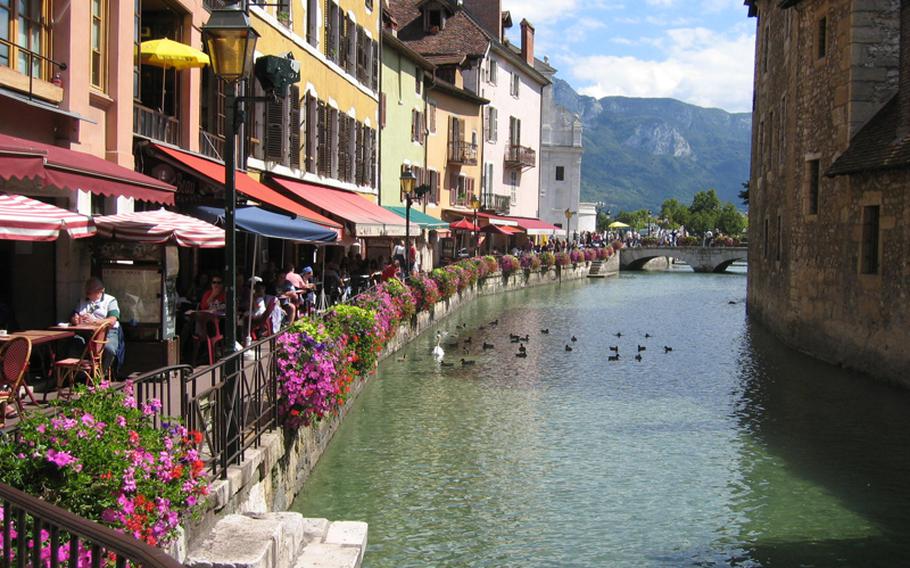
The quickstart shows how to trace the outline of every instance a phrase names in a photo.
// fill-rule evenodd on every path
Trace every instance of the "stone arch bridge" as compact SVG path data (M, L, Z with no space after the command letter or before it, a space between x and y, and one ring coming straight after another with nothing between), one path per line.
M638 247L621 249L620 260L620 270L641 270L648 261L663 257L679 259L687 263L696 272L723 272L734 262L739 260L748 261L748 249L744 247Z

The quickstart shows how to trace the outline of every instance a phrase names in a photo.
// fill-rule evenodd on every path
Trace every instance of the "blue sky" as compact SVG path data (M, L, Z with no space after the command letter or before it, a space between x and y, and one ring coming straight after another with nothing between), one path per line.
M616 95L639 97L670 97L701 106L722 108L734 113L751 110L755 20L748 17L742 0L503 0L503 10L511 10L514 26L509 35L513 43L519 40L519 22L526 17L536 28L535 52L538 57L549 56L550 61L559 71L558 76L567 81L580 93L598 97Z

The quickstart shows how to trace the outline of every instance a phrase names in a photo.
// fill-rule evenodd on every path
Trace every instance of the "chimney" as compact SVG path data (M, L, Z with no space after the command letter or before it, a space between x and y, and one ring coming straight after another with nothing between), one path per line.
M463 0L463 6L467 11L483 28L487 33L491 35L494 39L501 40L502 36L501 19L501 0Z
M534 42L535 28L525 19L523 19L520 24L521 30L521 55L528 65L532 67L534 66Z

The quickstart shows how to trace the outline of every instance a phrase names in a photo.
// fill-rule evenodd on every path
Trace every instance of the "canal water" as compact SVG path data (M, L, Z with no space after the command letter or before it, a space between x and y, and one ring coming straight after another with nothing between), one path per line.
M433 333L428 333L379 366L377 377L363 392L292 508L310 517L366 521L370 525L365 567L463 567L900 566L910 555L910 395L788 350L746 319L745 274L697 275L687 271L625 274L616 279L549 286L480 299L437 326L448 332L447 343L471 338L470 352L446 344L446 367L432 360ZM508 334L528 334L527 358L519 358ZM620 361L608 362L609 346L619 346ZM496 318L499 326L479 329ZM462 367L461 357L476 363ZM483 341L496 347L483 351Z

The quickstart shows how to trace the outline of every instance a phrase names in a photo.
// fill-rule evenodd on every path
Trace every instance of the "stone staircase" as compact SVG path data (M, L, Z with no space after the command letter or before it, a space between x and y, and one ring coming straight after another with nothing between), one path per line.
M588 278L604 278L606 275L600 272L603 266L604 262L601 260L595 260L591 262L589 271L587 275Z
M188 554L183 565L193 568L360 568L367 543L367 522L331 522L326 519L305 518L298 513L278 512L274 513L255 513L227 515L218 522L202 543Z

